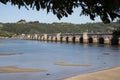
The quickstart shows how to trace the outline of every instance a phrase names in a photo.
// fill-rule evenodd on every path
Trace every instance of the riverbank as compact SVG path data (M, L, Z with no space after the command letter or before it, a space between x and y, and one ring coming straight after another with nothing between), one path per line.
M70 78L62 79L65 80L120 80L120 67L116 67L114 68L113 68L101 71L90 73L85 74L71 77Z

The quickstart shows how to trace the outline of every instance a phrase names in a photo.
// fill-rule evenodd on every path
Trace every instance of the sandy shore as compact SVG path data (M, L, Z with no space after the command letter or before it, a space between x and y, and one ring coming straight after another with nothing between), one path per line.
M116 68L109 69L101 71L90 73L85 74L72 77L65 79L62 80L120 80L120 67L116 67Z
M34 69L21 68L20 68L13 66L2 66L4 67L0 67L0 73L14 73L27 72L47 72L47 70Z
M92 65L86 64L74 64L61 62L56 62L55 65L62 66L82 66L87 67Z

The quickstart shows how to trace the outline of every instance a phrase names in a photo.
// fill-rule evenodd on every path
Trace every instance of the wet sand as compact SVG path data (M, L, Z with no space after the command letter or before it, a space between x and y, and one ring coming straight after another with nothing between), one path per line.
M7 43L1 42L0 43L1 44L5 44Z
M64 66L82 66L87 67L92 65L86 64L72 64L61 62L56 62L55 65Z
M22 55L24 53L0 53L0 56L11 56L18 55Z
M120 67L116 67L116 68L109 69L101 71L90 73L85 74L71 77L66 79L61 79L64 80L120 80Z
M114 52L114 54L120 54L120 52Z
M28 72L47 72L47 70L34 69L31 69L27 68L29 69L25 68L20 68L13 66L4 66L0 67L0 73L15 73Z

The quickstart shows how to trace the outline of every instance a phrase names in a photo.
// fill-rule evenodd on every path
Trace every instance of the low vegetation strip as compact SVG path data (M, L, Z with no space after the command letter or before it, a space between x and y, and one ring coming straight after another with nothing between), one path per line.
M114 29L119 27L120 25L120 24L115 22L113 23L108 24L98 23L92 23L80 24L64 23L53 23L49 24L45 23L38 23L32 22L34 23L29 22L25 24L11 23L0 23L3 26L1 27L0 28L0 36L8 37L12 37L14 34L14 36L22 34L41 34L48 33L46 34L59 33L79 33L86 32L86 31L90 33L105 32L105 33L108 32L112 32Z

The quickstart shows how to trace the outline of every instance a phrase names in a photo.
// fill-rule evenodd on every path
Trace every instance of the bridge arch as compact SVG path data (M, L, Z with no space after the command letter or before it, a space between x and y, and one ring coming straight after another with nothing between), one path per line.
M72 42L75 43L75 41L76 37L74 35L72 38Z
M61 35L60 40L60 42L63 42L63 37Z
M49 41L50 36L47 36L47 41Z
M99 41L99 44L104 44L104 38L102 37L100 37L98 41Z
M111 41L111 45L119 45L119 38L112 38Z
M69 41L69 37L67 35L66 40L67 44Z
M89 37L88 40L89 43L93 43L93 38L91 37Z
M57 42L57 37L55 37L55 42Z
M83 37L80 37L80 41L79 39L80 43L83 43Z
M51 36L51 41L53 41L53 36Z
M67 42L78 43L83 43L87 44L84 42L98 44L113 45L120 45L120 38L112 38L112 35L110 34L102 34L104 33L99 34L93 33L95 34L88 34L83 36L83 34L67 34L57 35L57 36L54 34L50 35L52 34L34 34L22 36L24 40L25 39L35 40L46 41L50 41L61 42L65 42L69 43Z

